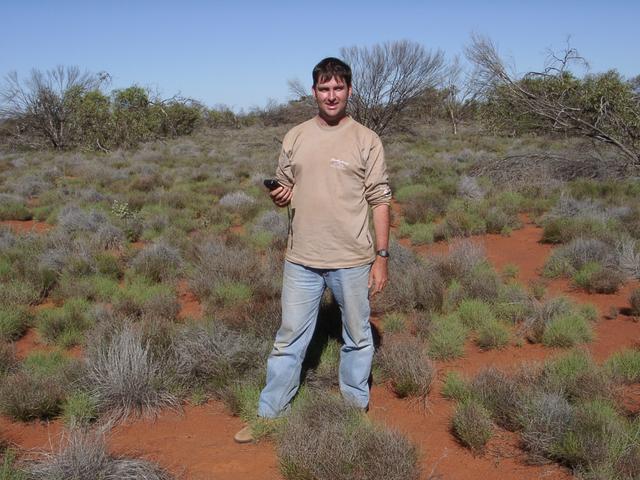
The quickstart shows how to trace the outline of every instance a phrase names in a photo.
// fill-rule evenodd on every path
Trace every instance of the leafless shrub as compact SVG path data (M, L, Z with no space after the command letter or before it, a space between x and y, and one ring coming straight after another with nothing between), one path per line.
M553 456L553 449L566 433L572 422L574 410L570 403L560 394L553 392L542 392L534 394L531 398L524 399L521 409L520 422L522 427L521 440L524 447L528 452L528 461L534 464L547 463Z
M476 178L463 175L460 179L458 183L457 190L458 196L466 199L473 200L479 200L484 197L485 193L481 188L477 182Z
M379 365L385 377L390 380L395 393L400 397L413 396L419 396L425 398L430 390L436 372L434 363L426 354L425 346L415 337L398 337L392 336L386 338L378 355Z
M150 353L149 343L143 343L141 334L130 325L125 325L107 341L90 351L87 360L88 370L87 377L91 393L101 411L106 412L115 420L121 420L133 413L145 415L152 414L162 407L174 407L178 405L176 398L164 388L162 364Z
M43 453L39 459L28 465L27 469L30 480L56 480L63 479L86 480L170 480L174 477L156 465L144 460L119 457L114 457L108 453L105 436L103 432L75 429L64 435L57 451L50 453Z
M512 430L518 427L518 417L519 407L522 400L522 392L517 383L511 378L501 371L491 367L483 369L471 382L471 390L475 398L479 400L482 405L490 411L493 418L497 424L507 429Z
M161 242L149 245L143 248L133 260L131 266L135 272L146 277L152 281L159 282L173 278L177 273L182 263L182 258L179 251L175 248L165 243Z
M176 334L173 343L173 349L175 357L175 366L178 377L187 385L195 385L206 386L213 389L215 393L219 393L233 381L252 374L258 369L263 369L265 364L270 345L267 341L245 334L234 331L222 324L211 321L205 324L193 324L186 326Z
M288 480L323 479L330 480L361 480L379 478L390 480L418 480L420 473L417 458L417 449L404 437L398 433L384 429L366 421L359 410L346 404L340 399L329 393L318 392L306 401L305 405L293 412L278 441L278 453L282 475ZM354 468L354 461L359 467Z

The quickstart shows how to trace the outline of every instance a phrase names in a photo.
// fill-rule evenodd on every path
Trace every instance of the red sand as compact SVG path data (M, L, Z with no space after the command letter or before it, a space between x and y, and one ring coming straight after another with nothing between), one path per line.
M443 398L440 394L444 373L454 369L470 377L484 367L491 365L506 369L516 368L521 362L541 361L561 351L537 345L510 346L501 350L483 352L470 342L464 358L438 364L438 378L425 406L418 401L397 399L386 386L373 386L370 417L406 434L421 449L422 479L428 479L431 473L441 474L445 479L460 480L480 478L510 480L549 478L554 479L572 478L569 471L554 464L539 466L526 465L515 434L499 431L490 442L485 453L479 457L457 444L449 430L454 403ZM116 427L112 433L111 444L114 452L140 455L155 461L185 479L232 479L261 480L280 479L274 445L270 440L253 445L235 445L231 437L242 425L239 419L231 416L219 402L211 402L202 406L186 406L183 414L164 412L154 421L140 420ZM616 295L590 295L573 289L566 280L556 280L548 283L548 294L566 295L580 302L589 302L597 306L601 314L595 328L597 338L587 346L597 360L602 360L615 351L640 344L640 322L621 314L610 320L604 319L613 306L618 309L628 307L628 294L632 288L637 288L638 282L629 283ZM514 231L511 236L489 235L476 238L485 245L488 258L496 268L501 269L507 264L519 265L518 281L525 283L539 279L540 271L551 250L550 246L538 243L542 231L533 224L526 224L523 229ZM20 424L1 418L0 428L6 438L24 448L49 448L60 431L60 422ZM195 316L201 308L186 286L186 282L180 282L178 289L182 306L180 317ZM634 386L623 390L624 403L632 412L640 409L640 389ZM447 245L443 243L415 248L422 254L446 251Z
M34 220L19 221L21 220L6 220L4 221L0 221L0 225L5 225L12 229L18 233L29 233L27 232L43 233L48 231L55 226L45 223Z

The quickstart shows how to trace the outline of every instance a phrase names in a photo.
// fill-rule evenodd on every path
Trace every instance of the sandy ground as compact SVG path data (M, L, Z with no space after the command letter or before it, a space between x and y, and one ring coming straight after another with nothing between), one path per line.
M499 432L489 443L485 453L479 457L458 444L450 432L450 424L454 403L441 397L442 380L447 371L456 370L470 376L488 365L510 370L525 362L541 361L561 351L537 345L510 346L501 350L482 351L469 341L463 358L447 362L438 362L438 378L425 403L414 400L400 400L384 385L373 386L370 417L402 432L418 445L421 451L422 479L428 479L434 474L450 480L483 479L520 480L546 478L555 479L572 478L569 471L556 465L532 466L526 464L524 454L518 447L517 434ZM280 479L274 442L267 440L249 445L236 445L231 437L243 425L239 419L232 416L220 402L210 401L202 406L185 406L182 412L164 411L156 419L138 419L116 427L110 434L110 445L113 453L139 456L155 461L183 479L250 480ZM640 347L640 324L636 319L619 313L608 319L613 308L625 311L630 291L640 285L637 281L629 283L615 295L592 295L573 289L567 280L555 280L548 283L548 292L554 295L564 294L580 302L590 302L598 308L601 315L595 326L596 339L586 347L599 362L623 347ZM539 243L541 229L528 222L522 229L514 231L511 236L485 235L475 239L484 245L490 262L500 271L507 263L519 266L517 280L524 284L540 279L541 269L552 248ZM0 431L5 438L23 449L52 449L58 444L62 427L60 421L23 424L0 417ZM181 304L180 318L196 318L202 317L202 307L183 280L178 287ZM18 356L22 357L33 349L44 348L34 332L30 332L17 343ZM624 391L625 405L632 411L640 411L640 388L633 386ZM441 243L414 248L424 256L446 251L448 245ZM25 229L38 228L36 223Z

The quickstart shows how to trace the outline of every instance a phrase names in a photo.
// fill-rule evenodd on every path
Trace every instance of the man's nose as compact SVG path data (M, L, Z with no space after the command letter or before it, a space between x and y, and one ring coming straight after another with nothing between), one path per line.
M329 92L329 100L335 100L336 96L335 91L331 90Z

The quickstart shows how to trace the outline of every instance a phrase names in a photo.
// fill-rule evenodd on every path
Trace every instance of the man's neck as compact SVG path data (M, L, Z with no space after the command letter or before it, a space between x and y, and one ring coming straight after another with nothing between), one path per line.
M338 118L332 118L328 119L324 117L320 114L319 113L316 117L317 120L320 125L333 127L345 122L349 116L346 114Z

